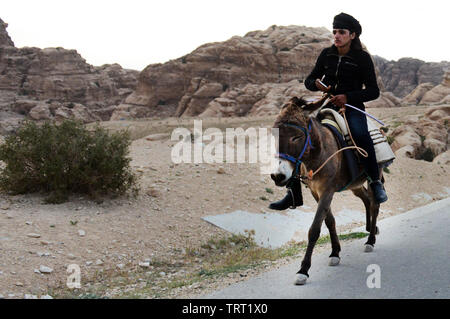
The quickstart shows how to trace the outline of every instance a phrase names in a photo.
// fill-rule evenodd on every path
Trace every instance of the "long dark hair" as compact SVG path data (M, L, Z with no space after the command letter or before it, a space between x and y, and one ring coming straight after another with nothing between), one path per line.
M358 50L363 50L361 42L359 36L357 36L352 40L351 45L351 49Z

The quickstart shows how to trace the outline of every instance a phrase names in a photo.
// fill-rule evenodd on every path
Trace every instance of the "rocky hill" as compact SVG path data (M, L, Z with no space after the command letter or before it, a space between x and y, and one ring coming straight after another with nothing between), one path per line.
M393 142L391 147L397 156L405 156L410 158L441 162L441 164L449 164L450 154L447 147L450 145L450 105L439 106L429 107L427 111L422 115L418 116L412 116L404 118L404 122L399 123L390 136Z
M228 98L233 95L232 91L240 91L245 86L250 86L262 93L268 91L271 85L275 86L295 80L298 86L298 79L304 78L311 70L321 50L331 44L332 36L326 28L312 28L301 26L291 26L283 27L274 25L263 31L255 31L247 33L244 37L236 36L224 42L209 43L201 46L192 52L178 59L162 64L155 64L147 66L141 73L137 89L114 112L111 119L130 118L162 114L172 116L196 116L202 114L210 107L209 103L223 94ZM234 110L224 112L223 116L230 115L246 115L254 105L264 95L252 96L247 93L243 94L236 93L241 97L235 102L240 105ZM258 84L265 86L257 89Z
M406 96L418 86L427 83L427 85L432 87L438 85L442 80L446 69L450 69L450 62L444 61L438 63L434 62L425 62L421 60L412 58L403 58L396 61L390 61L378 56L373 56L375 64L378 69L384 85L384 90L391 92L397 97L402 98Z
M224 42L209 43L178 59L162 64L149 65L142 71L137 89L113 113L111 120L158 116L236 116L276 114L283 103L293 95L314 95L299 84L311 70L320 51L325 47L331 45L332 39L330 32L324 28L311 28L300 26L290 26L286 27L273 25L266 30L250 32L242 37L236 36ZM388 61L382 57L374 56L379 85L382 91L380 98L367 104L368 107L394 107L406 104L416 104L421 101L401 100L419 86L422 96L440 83L450 62L430 63L415 59L405 58L398 61ZM440 103L442 97L428 92L429 98L424 100L430 103Z
M141 72L123 69L118 64L96 67L89 64L74 50L59 48L16 48L6 30L7 24L0 20L0 133L11 131L25 118L36 120L78 118L85 122L153 117L186 116L216 116L221 117L276 114L283 103L293 95L316 96L313 92L307 91L301 82L311 70L321 50L332 43L331 33L325 28L311 28L303 26L272 26L262 31L252 31L243 36L235 36L226 41L204 44L185 56L160 64L150 64ZM448 75L444 71L450 67L450 62L430 63L408 57L392 62L374 55L379 85L382 91L380 98L367 103L367 107L397 107L405 104L442 103L448 100Z
M421 104L425 105L436 104L441 104L450 103L450 70L447 70L443 75L441 83L435 86L429 82L423 83L416 87L413 91L403 98L403 103L408 104Z
M0 134L13 130L23 119L28 118L36 120L75 118L88 122L99 120L108 120L114 108L124 100L135 88L137 84L138 71L122 69L118 64L95 67L89 64L74 50L68 50L61 48L50 48L42 49L29 47L19 48L15 47L6 30L7 24L0 19Z
M7 46L14 46L14 44L6 30L8 24L4 22L4 21L0 19L0 47Z

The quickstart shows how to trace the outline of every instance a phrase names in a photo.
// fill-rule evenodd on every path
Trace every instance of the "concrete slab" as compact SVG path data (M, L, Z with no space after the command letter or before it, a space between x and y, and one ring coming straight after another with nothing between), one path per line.
M273 248L278 248L292 240L297 242L307 240L308 231L316 213L306 205L299 209L290 209L284 212L273 212L255 213L239 210L229 213L219 215L202 217L202 219L216 226L235 234L240 234L245 235L245 231L255 230L254 238L256 243L262 247ZM344 209L334 214L337 226L345 225L365 221L365 212ZM322 229L322 234L329 234L324 223Z

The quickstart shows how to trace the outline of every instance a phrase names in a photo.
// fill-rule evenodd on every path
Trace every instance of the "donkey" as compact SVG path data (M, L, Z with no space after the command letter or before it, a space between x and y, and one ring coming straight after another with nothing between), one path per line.
M273 127L279 129L279 154L286 155L279 159L279 164L276 170L271 176L277 186L285 186L293 173L298 171L303 181L310 190L318 205L314 219L308 233L308 244L300 269L296 275L295 285L302 285L306 283L311 265L311 259L314 247L319 237L322 224L324 220L330 234L332 249L329 261L329 266L337 266L340 262L339 254L341 249L336 230L335 221L330 206L334 193L345 188L363 201L366 211L366 230L370 233L365 246L365 252L372 252L378 232L376 225L380 205L376 202L370 186L364 187L366 179L361 166L359 169L361 174L349 184L351 178L342 152L338 153L330 159L331 155L338 151L339 146L332 132L310 114L325 102L326 96L316 102L307 104L305 100L294 97L282 107ZM304 178L309 171L309 178ZM322 164L329 159L329 160L323 167ZM316 170L322 166L318 173ZM380 175L380 180L385 180ZM311 172L317 172L312 176Z

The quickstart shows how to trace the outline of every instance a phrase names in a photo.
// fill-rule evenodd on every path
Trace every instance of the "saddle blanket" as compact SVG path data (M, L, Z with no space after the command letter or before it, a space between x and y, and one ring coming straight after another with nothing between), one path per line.
M382 167L386 167L393 163L394 158L395 160L395 155L392 150L385 136L381 132L380 130L371 120L367 119L367 123L370 134L373 141L376 155L377 163ZM346 144L350 146L353 145L344 119L339 113L332 109L328 108L323 108L319 113L324 117L320 122L329 128L333 128L334 133L345 137Z

